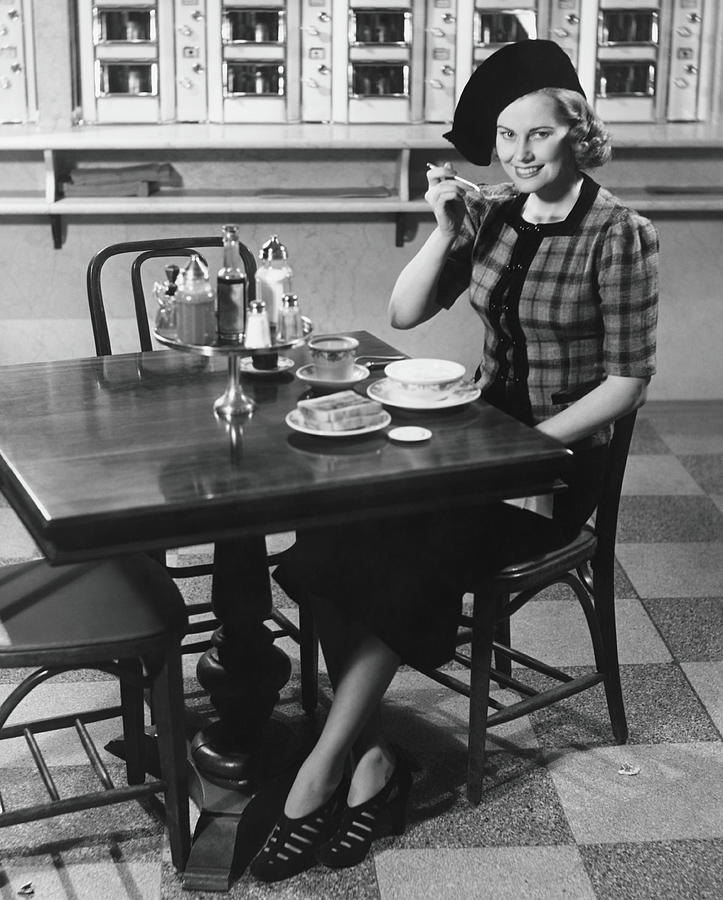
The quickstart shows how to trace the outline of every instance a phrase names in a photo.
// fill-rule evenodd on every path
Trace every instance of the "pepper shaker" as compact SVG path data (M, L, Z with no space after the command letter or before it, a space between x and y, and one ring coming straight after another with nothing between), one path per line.
M303 336L303 329L297 294L285 293L282 298L278 324L278 338L280 342L286 342L295 340Z

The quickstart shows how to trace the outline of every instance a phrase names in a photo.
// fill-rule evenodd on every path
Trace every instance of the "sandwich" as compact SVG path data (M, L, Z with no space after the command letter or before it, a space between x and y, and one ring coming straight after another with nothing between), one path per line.
M346 390L324 396L298 401L297 408L306 427L322 431L344 431L364 428L379 424L384 420L384 411L381 403L364 397L352 390Z

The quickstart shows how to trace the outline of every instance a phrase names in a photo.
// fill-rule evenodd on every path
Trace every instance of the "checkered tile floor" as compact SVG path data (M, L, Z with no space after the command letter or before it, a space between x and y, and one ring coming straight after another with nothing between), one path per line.
M613 745L601 687L492 732L489 741L492 770L481 805L473 810L464 800L466 701L411 671L401 670L389 692L386 713L388 729L416 766L407 833L377 843L374 855L357 868L338 873L317 868L280 885L265 888L243 875L227 896L235 898L354 898L396 900L486 898L718 898L723 896L723 407L723 403L649 403L639 415L622 499L617 552L617 588L621 662L630 733L628 745ZM139 806L125 805L0 831L0 898L13 897L30 881L36 900L126 900L215 896L181 891L181 883L170 865L162 825ZM562 592L541 598L517 616L516 644L574 672L590 665L590 648L579 609ZM81 694L101 701L113 688L103 677L43 686L33 703L55 709ZM14 741L0 748L1 790L7 801L31 793L28 769ZM38 553L10 509L0 505L0 557L10 562ZM49 739L62 764L59 782L72 784L86 777L80 754L64 736ZM295 661L295 675L285 689L277 713L301 724L295 646L283 645ZM187 659L188 705L208 711ZM117 722L96 725L97 743L118 733ZM10 690L14 674L0 671L0 697ZM624 765L640 771L635 775L619 774ZM197 583L186 590L200 594L206 587Z

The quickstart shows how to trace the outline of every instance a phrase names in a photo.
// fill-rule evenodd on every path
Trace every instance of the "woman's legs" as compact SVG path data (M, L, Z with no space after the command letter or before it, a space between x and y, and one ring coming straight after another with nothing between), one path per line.
M318 632L335 695L320 737L298 773L287 799L284 812L291 819L306 815L326 802L341 781L349 753L354 753L355 771L349 797L353 804L361 802L376 793L384 784L394 766L393 753L381 734L379 704L400 664L400 657L382 641L368 631L341 619L330 603L314 597L313 608Z

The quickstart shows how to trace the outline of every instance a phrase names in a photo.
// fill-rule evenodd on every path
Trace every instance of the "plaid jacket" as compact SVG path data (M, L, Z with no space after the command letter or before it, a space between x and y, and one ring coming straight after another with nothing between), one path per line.
M658 294L657 276L658 236L655 227L585 175L582 190L573 210L563 222L533 226L521 221L521 210L527 195L519 194L511 184L482 187L480 196L468 199L469 224L464 227L448 257L439 280L437 301L448 309L468 288L471 303L485 325L479 383L484 391L497 380L526 380L533 423L550 417L600 383L608 375L648 377L655 372L655 340ZM515 307L510 313L505 297L499 313L500 287L512 269L524 269L515 289L504 288ZM533 245L522 266L514 264L513 251L522 235L527 242L532 236ZM522 342L525 353L514 348Z

